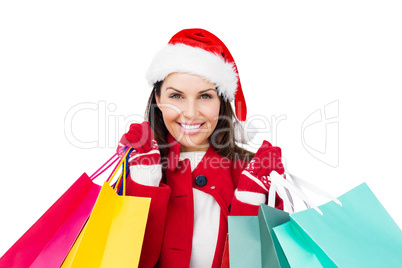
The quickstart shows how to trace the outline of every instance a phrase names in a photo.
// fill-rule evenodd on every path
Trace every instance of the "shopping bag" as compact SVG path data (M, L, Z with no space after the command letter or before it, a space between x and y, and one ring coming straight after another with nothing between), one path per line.
M288 226L274 229L282 246L284 246L280 237L280 233L283 228L293 230L320 262L323 267L402 267L402 231L387 212L365 182L338 198L341 205L331 202L325 204L319 207L320 213L313 209L302 211L291 215L291 220Z
M142 245L148 214L150 203L150 198L129 196L125 196L125 183L128 171L127 164L129 155L132 149L122 159L123 169L120 179L123 183L115 182L115 190L110 186L108 180L104 183L89 219L61 267L138 267ZM121 187L122 197L115 192L119 192L119 184Z
M260 236L259 223L258 216L228 216L229 244L229 262L231 268L246 267L261 268L261 243Z
M42 215L0 259L0 267L11 267L15 268L22 267L40 268L45 267L60 267L89 216L93 208L101 187L92 181L100 174L99 172L105 165L109 164L109 166L115 162L116 154L90 177L85 173L79 177L69 189Z
M289 221L289 214L285 212L261 203L258 216L229 216L229 258L231 267L268 267L273 268L290 267L281 247L275 235L272 230L275 227L285 222Z
M283 216L285 217L282 222L277 222L276 226L272 225L271 234L277 253L278 261L282 261L279 267L303 267L316 268L323 267L311 248L311 245L305 241L298 231L291 227L289 220L290 220L289 214ZM300 198L308 209L312 207L318 210L318 208L302 190L302 186L307 189L316 194L331 200L336 200L336 198L308 182L288 173L285 175L286 179L275 172L273 172L270 177L271 181L271 186L269 194L269 203L275 203L276 193L282 198L285 206L289 208L289 212L292 214L296 211L293 204L292 195ZM333 267L331 262L324 267ZM269 220L269 215L267 215L267 219Z
M290 267L286 257L278 240L274 232L273 233L273 228L282 224L289 221L289 213L264 204L261 204L259 210L259 216L258 214L260 231L261 247L261 260L263 268L285 268Z
M312 248L312 245L307 242L302 236L299 231L292 226L290 222L288 222L272 229L280 242L280 244L287 258L288 262L292 268L303 267L315 268L328 267L336 267L333 262L321 263L318 259L316 254Z
M272 228L289 221L289 212L294 212L294 203L289 191L277 184L281 182L276 180L273 176L269 193L268 206L264 204L260 205L258 216L229 216L229 257L231 267L289 267L289 264L280 244ZM282 198L285 208L288 212L283 211L275 208L277 194ZM296 180L292 180L287 183L292 185L288 188L292 188L300 189L300 182ZM307 207L310 207L309 203L306 203ZM289 174L288 179L291 179Z

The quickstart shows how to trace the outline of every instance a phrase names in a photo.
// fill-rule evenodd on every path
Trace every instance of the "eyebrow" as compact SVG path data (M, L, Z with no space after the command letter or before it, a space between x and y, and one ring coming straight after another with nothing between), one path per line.
M183 94L183 92L179 90L172 87L167 87L166 90L171 89ZM210 89L203 90L198 93L204 93L210 90L218 91L214 88L208 88Z

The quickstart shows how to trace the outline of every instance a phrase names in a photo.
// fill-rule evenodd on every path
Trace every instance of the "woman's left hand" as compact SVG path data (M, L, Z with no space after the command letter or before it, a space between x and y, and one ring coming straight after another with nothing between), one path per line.
M280 147L272 146L268 141L264 141L262 145L257 152L252 160L246 168L249 172L257 177L269 176L272 171L275 171L280 174L284 174L284 168L281 159L281 151Z
M273 170L282 175L285 171L281 160L281 151L280 147L272 146L268 141L264 141L262 145L253 158L243 171L239 178L238 186L235 193L237 198L241 201L253 204L265 203L267 194L269 190L271 182L269 176Z

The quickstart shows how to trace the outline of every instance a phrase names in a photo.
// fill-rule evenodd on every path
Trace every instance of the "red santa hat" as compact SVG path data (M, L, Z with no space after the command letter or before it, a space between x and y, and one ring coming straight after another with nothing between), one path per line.
M163 81L170 73L177 72L182 72L197 75L216 85L218 94L226 100L234 101L236 118L242 123L246 122L247 109L245 100L242 89L236 64L230 52L223 42L213 34L203 29L194 28L196 29L184 29L174 35L170 40L167 45L158 52L153 59L147 72L146 77L148 82L152 87L156 82Z

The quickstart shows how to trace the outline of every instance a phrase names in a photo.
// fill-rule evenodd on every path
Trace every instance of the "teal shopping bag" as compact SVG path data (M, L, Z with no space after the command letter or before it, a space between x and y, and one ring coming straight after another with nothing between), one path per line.
M261 247L261 260L263 268L285 268L290 267L288 261L276 236L274 232L273 233L273 228L289 221L289 213L283 211L261 203L259 210L259 215L258 215L260 231Z
M290 223L292 222L288 222L273 229L286 256L291 268L320 268L324 267L328 268L337 267L331 260L327 258L320 261L317 255L317 250L314 250L313 245Z
M229 262L231 268L242 268L246 267L261 268L261 249L260 232L258 216L228 216L228 226L229 234L228 238L229 242Z
M293 236L297 236L305 251L308 251L317 258L324 267L332 267L328 264L333 263L334 267L402 267L402 231L387 212L366 184L363 183L338 198L342 205L330 202L318 207L322 211L322 215L315 210L310 209L290 215L291 220L288 225L274 228L274 232L278 235L279 240L286 253L284 240L281 240L281 236L286 237L284 230L290 230Z
M279 243L275 235L272 230L274 227L289 221L289 215L288 213L266 205L261 203L258 216L229 216L229 259L231 268L239 267L268 268L283 268L290 267Z

